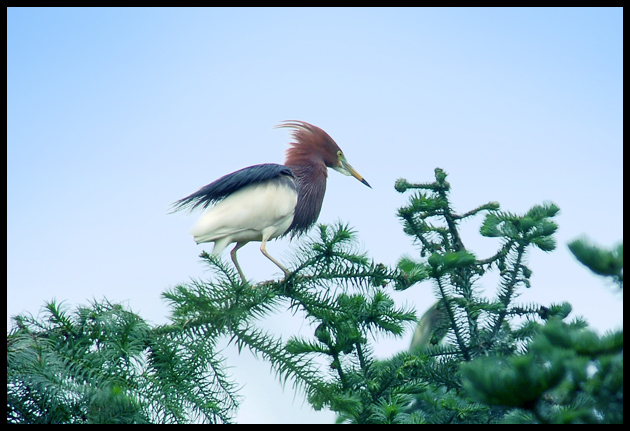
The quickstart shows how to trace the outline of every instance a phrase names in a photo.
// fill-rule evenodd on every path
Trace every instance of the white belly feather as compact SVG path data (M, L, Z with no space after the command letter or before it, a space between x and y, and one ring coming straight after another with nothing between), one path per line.
M294 212L298 196L296 190L279 181L274 180L247 186L235 192L205 212L195 224L190 231L197 243L215 242L213 254L218 255L229 243L269 240L277 237L286 232L293 220Z

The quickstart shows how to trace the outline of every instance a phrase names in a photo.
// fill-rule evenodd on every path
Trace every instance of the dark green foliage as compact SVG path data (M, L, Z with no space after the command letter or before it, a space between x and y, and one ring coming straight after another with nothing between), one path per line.
M417 185L399 179L395 188L401 192L411 191L408 204L397 212L407 233L418 247L418 257L403 256L395 269L374 262L356 248L356 235L347 225L321 226L297 250L289 277L256 285L243 283L231 264L204 253L201 257L215 275L208 280L196 280L173 287L162 295L172 307L172 324L152 327L122 306L103 302L80 308L72 315L51 302L40 319L18 315L8 336L7 370L8 423L129 423L230 422L238 405L234 382L226 378L226 361L217 354L219 340L226 340L268 361L282 384L289 382L303 392L314 409L328 408L336 412L340 423L623 423L623 331L597 336L580 319L565 322L572 309L569 303L542 305L516 303L520 289L532 288L526 258L531 249L554 250L557 208L552 202L534 206L522 216L502 211L494 201L460 215L452 207L446 173L436 168L434 182ZM380 337L399 337L417 321L414 310L396 305L396 291L432 285L437 300L419 322L411 349L382 361L372 352ZM622 245L609 252L579 241L568 246L578 259L598 274L610 277L622 288L623 274ZM286 310L307 319L313 335L284 339L264 328L264 317ZM477 215L484 215L480 235L499 240L498 251L481 259L463 243L458 224ZM485 283L488 272L498 273L499 282L493 289Z
M422 341L412 345L418 359L418 372L424 374L427 382L425 392L418 395L410 410L432 423L526 422L543 423L619 423L623 421L623 369L622 362L623 334L619 332L600 337L586 329L583 321L563 322L572 309L568 303L546 306L515 303L520 288L529 288L532 271L526 265L526 254L533 246L549 253L555 248L554 234L558 227L552 219L560 210L553 204L536 205L523 215L500 212L498 204L490 203L461 215L454 213L448 198L449 187L444 172L437 169L435 183L413 185L403 180L398 181L397 190L421 189L430 193L416 192L411 196L409 205L398 210L406 231L420 247L420 255L428 258L423 262L415 262L409 257L402 258L398 268L411 279L420 281L425 273L432 280L438 301L421 321L416 333ZM481 212L488 212L479 232L484 236L500 238L501 244L497 254L481 260L465 248L457 229L459 221ZM611 277L622 286L622 245L610 253L578 242L569 246L579 259L597 273ZM490 271L499 271L500 281L493 296L483 297L479 288L484 275ZM433 333L430 344L427 333Z
M219 260L206 254L201 256L216 271L217 281L179 286L164 295L175 308L175 323L207 327L220 334L229 336L241 348L246 347L270 362L281 381L292 380L293 385L303 390L315 409L327 407L357 421L372 421L393 417L389 410L400 404L401 411L410 401L408 394L418 390L413 382L403 382L391 378L392 366L384 367L373 356L369 341L380 336L400 336L408 324L416 320L413 312L397 306L387 290L388 286L404 289L409 282L396 271L372 262L355 248L355 234L345 225L327 226L320 224L318 233L302 244L292 273L282 281L265 283L254 286L240 284L235 274ZM292 337L286 341L257 327L259 318L280 308L288 309L305 316L315 330L311 338ZM319 364L323 359L329 366L323 369ZM194 308L187 305L191 299L195 301Z
M611 277L616 284L621 288L623 287L623 244L620 244L611 250L606 250L590 244L586 239L578 239L567 244L570 250L578 260L596 274L603 276Z
M448 196L450 186L443 171L437 168L435 183L413 185L403 180L398 180L397 187L399 191L412 189L429 190L430 193L416 192L411 196L409 206L399 209L399 217L403 220L405 232L409 234L420 247L420 256L428 257L425 263L413 263L409 256L400 261L399 268L415 281L420 273L428 274L433 281L440 306L446 318L441 320L449 327L449 349L456 348L455 360L469 360L495 349L508 353L516 351L520 338L512 331L508 319L514 315L525 316L539 313L539 308L515 307L512 301L518 286L529 287L529 279L532 272L525 264L525 254L531 246L536 246L547 252L555 247L552 235L557 228L552 219L560 210L553 204L535 206L523 216L498 211L499 205L491 202L461 215L456 213L451 207ZM479 259L465 247L457 226L463 220L483 212L487 213L481 228L481 235L501 238L501 247L496 254L484 259ZM500 273L500 283L494 298L483 298L478 292L477 286L482 276L491 269ZM452 352L447 357L454 359Z
M540 328L529 344L527 354L502 358L496 357L481 358L461 366L463 385L472 398L484 404L519 408L510 412L503 420L510 422L570 423L623 423L623 336L622 332L610 333L601 337L583 327L581 323L567 324L555 317Z
M222 360L213 353L212 338L204 338L182 328L170 327L151 328L140 317L121 306L105 302L92 302L91 307L79 307L72 315L54 302L48 303L40 319L21 315L14 318L15 325L7 337L7 418L9 423L113 423L184 422L192 420L211 422L225 422L230 420L236 405L233 384L226 380Z

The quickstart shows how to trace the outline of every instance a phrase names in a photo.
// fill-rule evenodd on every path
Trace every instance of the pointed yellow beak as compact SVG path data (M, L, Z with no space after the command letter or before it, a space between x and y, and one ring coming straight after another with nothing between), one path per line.
M342 154L339 154L339 160L342 165L333 167L337 171L345 175L354 177L361 182L367 186L372 188L368 182L350 165Z

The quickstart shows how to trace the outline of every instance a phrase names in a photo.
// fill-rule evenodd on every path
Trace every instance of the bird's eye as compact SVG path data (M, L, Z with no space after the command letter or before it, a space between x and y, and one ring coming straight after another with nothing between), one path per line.
M343 158L343 154L341 150L340 149L337 153L337 154L339 158Z

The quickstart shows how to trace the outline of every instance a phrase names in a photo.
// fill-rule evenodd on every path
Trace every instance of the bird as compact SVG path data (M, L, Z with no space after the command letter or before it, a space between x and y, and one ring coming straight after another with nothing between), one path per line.
M172 203L173 212L199 209L206 210L189 231L197 244L214 242L212 255L217 256L232 243L236 244L229 254L243 283L248 283L237 259L237 251L249 242L260 241L260 251L289 277L290 272L265 249L269 240L289 235L291 240L305 233L316 223L322 207L329 168L356 179L371 188L370 184L350 165L337 143L323 129L303 121L287 120L273 127L291 129L293 141L287 150L284 164L269 163L250 166L226 175L203 187L188 196Z
M449 327L443 323L447 316L446 311L439 300L429 308L420 319L414 332L409 349L410 354L425 348L431 344L438 344L446 334Z

